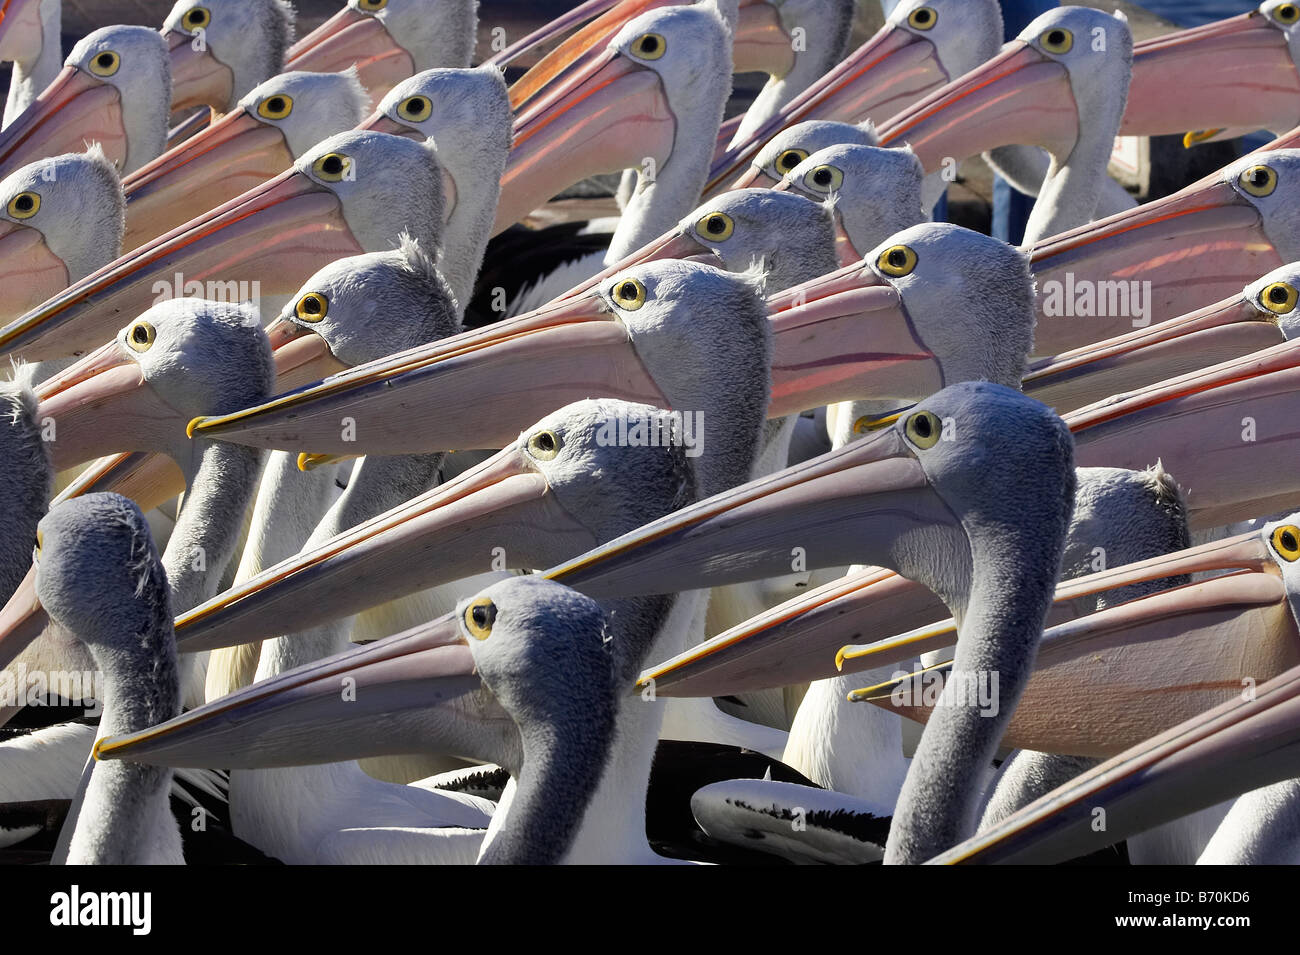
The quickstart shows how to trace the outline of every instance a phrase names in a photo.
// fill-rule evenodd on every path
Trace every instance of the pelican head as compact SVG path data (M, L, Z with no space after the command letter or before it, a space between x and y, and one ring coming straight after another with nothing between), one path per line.
M0 181L0 315L7 322L111 260L121 245L124 203L117 171L97 144L80 153L62 155L38 161L15 171Z
M827 147L842 144L873 146L879 142L870 119L858 125L827 120L810 120L792 125L780 130L757 151L747 171L729 188L774 187L811 154Z
M160 154L165 147L171 86L166 44L155 31L139 26L111 26L94 31L77 43L67 58L63 70L24 112L0 133L0 172L6 173L41 158L83 149L86 141L98 141L111 161L124 173L129 173Z
M284 69L285 55L293 37L295 13L288 0L178 0L166 17L161 32L169 47L173 82L172 111L179 111L205 105L220 113L231 109L246 93Z
M441 172L433 146L379 133L354 130L328 138L301 156L290 169L104 267L0 330L0 350L36 359L83 353L104 339L123 314L140 315L159 294L158 286L174 292L178 274L185 283L217 283L222 297L289 295L324 264L337 258L390 248L404 230L431 252L440 247L442 213Z
M364 114L367 95L352 70L341 73L286 72L272 77L243 96L236 107L210 126L176 146L124 179L128 204L128 224L124 248L131 250L277 175L324 138L355 128Z

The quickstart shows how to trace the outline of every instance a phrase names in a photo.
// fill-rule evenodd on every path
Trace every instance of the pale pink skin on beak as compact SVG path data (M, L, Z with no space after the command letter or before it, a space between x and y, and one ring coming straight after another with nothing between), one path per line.
M1300 452L1300 434L1295 427L1295 396L1300 387L1300 342L1287 343L1072 412L1063 418L1076 438L1075 465L1145 468L1158 458L1186 491L1192 529L1217 526L1286 508L1300 491L1293 468L1278 465Z
M1280 344L1285 340L1278 326L1240 295L1184 316L1036 362L1024 376L1021 390L1064 414L1106 397L1123 393Z
M0 319L10 322L67 286L69 278L66 265L49 248L42 233L37 228L3 220L0 224Z
M173 291L177 272L188 282L259 282L262 295L293 294L322 264L364 252L344 220L341 204L333 193L291 169L101 268L0 331L0 353L35 360L81 354L115 334L125 317L143 313L159 296L154 284L163 283Z
M1283 32L1258 13L1250 13L1138 43L1134 49L1131 84L1119 134L1146 136L1172 134L1223 127L1282 129L1292 127L1300 118L1300 83Z
M91 463L56 497L55 504L89 493L112 492L121 494L135 501L145 513L184 492L186 488L185 478L178 465L167 455L151 452L127 452L107 456Z
M194 47L196 36L176 31L166 31L163 37L168 40L172 86L171 108L173 113L205 105L216 111L224 110L232 97L234 81L233 73L229 67L219 61L208 47L198 51Z
M1035 353L1048 356L1097 342L1134 330L1131 314L1080 316L1070 314L1046 315L1053 287L1061 291L1057 298L1064 303L1081 284L1117 281L1150 283L1149 321L1161 322L1236 294L1249 282L1284 263L1265 232L1259 212L1228 183L1207 179L1172 195L1040 242L1031 250L1031 267L1037 280L1039 317L1035 330Z
M175 444L182 438L189 419L168 405L146 381L139 365L126 356L117 341L111 341L38 387L37 420L53 420L56 438L49 442L53 466L57 472L116 451L158 451Z
M66 66L25 111L0 133L0 178L36 160L71 152L82 152L89 142L99 142L108 158L120 167L125 160L127 150L126 133L122 118L120 95L116 88L74 67Z
M252 189L291 166L294 159L279 128L257 120L241 107L234 110L200 133L174 147L125 178L123 184L128 204L123 250L127 252Z
M910 144L926 172L937 171L946 157L960 161L1005 144L1039 145L1063 160L1070 153L1078 134L1078 115L1066 68L1022 41L1013 41L991 60L940 89L888 121L878 130L882 146Z
M305 38L294 44L288 52L285 70L316 72L340 72L356 64L360 81L370 95L372 108L398 83L414 75L415 65L412 56L392 36L379 18L361 14L346 6Z
M220 765L242 768L300 765L373 755L418 752L420 744L380 728L383 714L413 709L427 711L452 704L461 696L481 686L470 651L453 614L418 628L371 643L258 682L138 734L101 740L95 747L96 759L124 759L157 765L196 766ZM359 692L355 701L344 701L338 689L349 679ZM348 728L365 729L365 751L354 748L360 741ZM364 720L359 728L349 721Z
M499 232L521 219L568 186L591 175L639 167L648 156L662 165L671 153L676 132L676 122L657 74L615 53L603 50L600 55L556 82L555 89L537 97L516 117L513 147L503 179L494 232Z
M337 454L393 454L506 446L542 414L587 397L610 397L671 408L631 345L626 327L600 308L600 300L590 296L553 304L537 311L357 367L317 385L235 414L205 419L196 427L204 435L251 446ZM339 425L340 414L362 422L353 441L345 441Z
M1097 766L932 860L937 864L1044 863L1065 861L1236 796L1300 774L1300 742L1295 731L1300 718L1300 666L1258 686L1253 696L1242 693L1206 712L1197 715ZM1106 808L1108 823L1103 831L1097 831L1095 808Z
M476 468L313 549L275 565L177 619L177 639L182 650L216 649L282 634L286 620L294 621L293 630L302 630L426 588L490 570L491 555L477 544L489 538L515 542L509 548L512 569L545 566L558 554L579 554L597 543L590 531L568 514L550 492L544 475L526 464L524 450L514 443Z
M873 116L892 116L949 81L930 42L907 31L887 25L842 62L793 100L744 143L728 150L714 161L704 193L706 197L740 186L735 180L744 176L754 156L778 131L800 122L817 119L859 123Z
M604 285L633 267L651 262L672 259L699 262L721 268L723 263L714 253L686 231L672 231L654 240L575 288L557 297L556 301L576 298Z
M0 612L0 670L7 668L34 641L39 637L49 623L49 618L36 595L35 586L36 567L32 566Z
M844 228L842 215L837 209L834 215L836 239L836 253L838 264L842 267L850 266L861 261L866 254L856 248ZM750 178L756 180L759 187L769 182L775 183L770 187L773 191L792 192L819 203L824 202L826 197L794 183L790 178L774 182L771 177L752 166Z
M280 393L295 390L352 367L334 357L325 339L315 332L278 317L265 330L272 349L276 372L276 390Z
M945 387L942 371L933 353L920 341L897 291L859 262L769 299L773 334L772 393L767 416L780 417L840 401L874 397L914 396L917 400Z
M41 20L39 0L6 0L0 8L0 59L14 61L31 56L43 39L43 27Z

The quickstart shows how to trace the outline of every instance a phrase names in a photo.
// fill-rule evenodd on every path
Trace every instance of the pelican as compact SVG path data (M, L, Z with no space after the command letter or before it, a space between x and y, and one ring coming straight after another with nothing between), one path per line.
M813 153L834 145L851 145L874 146L878 144L878 138L870 119L858 125L826 120L810 120L792 125L779 131L758 150L745 174L733 184L732 188L761 187L774 187Z
M337 72L356 65L360 81L370 95L372 108L400 81L433 68L467 68L472 63L477 37L477 0L435 0L431 3L414 0L350 0L344 8L289 48L284 69L317 72Z
M5 10L5 17L0 23L0 61L14 63L1 128L7 125L29 106L58 73L62 64L60 47L62 0L21 0Z
M171 83L166 44L154 30L135 26L110 26L92 32L74 46L62 69L33 102L0 131L0 174L7 174L36 160L83 149L86 141L96 141L123 174L131 172L161 153L165 147L167 114L171 95Z
M127 228L123 248L128 252L276 176L321 140L356 127L362 118L367 96L353 72L338 73L283 72L252 89L220 120L136 170L123 180L127 203Z
M429 248L437 248L442 215L441 173L433 146L379 133L353 131L328 138L301 156L290 169L108 265L0 330L0 351L34 360L83 353L103 342L122 314L139 315L157 297L156 282L171 288L179 271L187 282L221 281L223 290L241 282L264 297L292 294L321 265L342 257L391 247L400 233L406 231ZM380 174L362 174L368 168Z

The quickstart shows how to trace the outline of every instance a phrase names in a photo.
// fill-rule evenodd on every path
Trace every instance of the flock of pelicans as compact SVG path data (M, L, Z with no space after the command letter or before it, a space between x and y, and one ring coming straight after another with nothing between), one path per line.
M92 32L59 64L60 0L8 0L0 14L0 57L15 64L0 141L0 351L15 371L0 387L0 598L0 859L89 863L194 861L224 825L228 852L286 862L1061 862L1096 853L1137 862L1300 862L1300 468L1300 54L1300 4L1267 0L1253 13L1134 45L1124 17L1076 6L1046 12L1005 46L997 0L905 0L862 47L848 52L852 0L591 0L475 68L475 0L357 0L297 42L286 0L179 0L160 30L115 25ZM1187 133L1187 146L1263 127L1281 138L1174 194L1139 206L1106 173L1115 136ZM1022 249L927 216L956 163L978 154L1036 202ZM723 121L735 72L769 74L749 111ZM620 173L617 195L591 198L571 186ZM476 291L497 300L495 322L466 321ZM55 692L80 673L101 673L95 692ZM527 54L536 63L508 87L503 68ZM511 291L482 287L486 270L512 275ZM520 275L541 248L559 268Z

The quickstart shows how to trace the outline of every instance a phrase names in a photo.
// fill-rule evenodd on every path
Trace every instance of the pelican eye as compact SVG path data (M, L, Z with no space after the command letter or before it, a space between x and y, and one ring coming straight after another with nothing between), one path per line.
M1047 52L1057 54L1064 54L1069 52L1073 44L1073 35L1071 31L1057 27L1043 33L1040 38L1040 43Z
M909 15L907 21L908 25L916 29L923 30L929 30L933 28L937 21L937 13L933 8L924 6L916 9Z
M143 353L153 346L156 336L156 328L150 323L143 320L138 320L128 328L125 337L125 341L128 347L137 352Z
M820 165L807 174L804 179L805 184L811 189L818 192L829 193L840 188L843 182L843 172L839 168L829 165Z
M1259 293L1258 300L1259 304L1269 311L1279 315L1288 313L1295 308L1300 294L1294 286L1285 282L1276 282L1267 286Z
M884 274L893 277L901 277L910 274L914 269L917 263L916 253L910 248L904 245L895 245L882 252L877 261L877 267Z
M41 198L38 193L27 191L14 196L7 204L7 211L10 216L16 219L29 219L39 211L41 204Z
M321 321L326 315L328 311L328 299L323 293L311 292L302 296L295 305L295 316L303 322L314 323Z
M1300 7L1292 3L1288 3L1280 6L1271 12L1273 17L1278 23L1286 25L1294 24L1300 21Z
M939 418L931 412L922 411L914 414L907 419L905 426L905 433L908 439L920 449L927 449L933 447L939 440L942 433L942 424Z
M698 233L710 239L721 242L730 238L734 231L734 220L727 214L720 212L712 212L704 216L697 222L696 227Z
M265 118L277 120L287 117L293 109L293 98L284 94L277 94L262 101L257 108L257 114Z
M645 286L638 280L634 278L625 278L615 283L610 293L614 303L624 310L631 311L638 310L645 304L646 296Z
M631 46L630 50L633 55L644 60L657 60L665 54L667 47L666 39L659 33L646 33L637 38Z
M1293 525L1284 525L1274 529L1270 538L1271 544L1278 555L1288 562L1295 562L1300 556L1300 527Z
M1259 197L1269 196L1275 189L1277 184L1277 174L1270 166L1260 164L1248 168L1239 175L1238 180L1240 185L1248 194Z
M376 12L383 9L387 4L388 0L358 0L357 7L363 11Z
M38 528L36 532L36 539L34 551L36 555L39 555L43 547L43 532Z
M420 122L428 119L431 114L432 108L431 100L427 97L422 95L414 95L403 100L397 107L397 113L400 118L411 121Z
M808 152L802 149L790 148L779 153L774 163L774 168L782 177L792 171L808 157Z
M212 19L210 10L202 6L195 6L189 10L182 16L181 23L184 28L189 31L195 31L208 27Z
M544 461L554 460L563 446L562 439L553 431L546 430L534 433L528 440L527 449L534 458Z
M92 58L89 65L90 71L96 75L103 77L111 76L116 73L120 65L120 55L113 51L102 51Z
M321 179L328 182L337 182L343 180L351 165L351 158L339 153L329 153L315 160L312 166L313 172Z
M495 605L490 598L481 597L474 600L466 609L463 617L465 626L470 635L478 640L486 640L491 634L497 612Z

